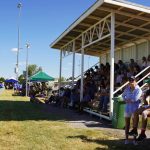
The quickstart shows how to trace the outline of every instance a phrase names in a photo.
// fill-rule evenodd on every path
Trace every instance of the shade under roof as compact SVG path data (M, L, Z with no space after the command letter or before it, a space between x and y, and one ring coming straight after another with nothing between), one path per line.
M76 38L89 28L111 13L112 12L116 13L115 14L115 47L119 47L128 43L134 42L140 39L150 39L150 7L146 7L132 3L122 0L99 0L93 5L83 14L64 31L50 46L56 49L60 49L65 45L71 41ZM101 51L105 51L109 49L110 47L110 37L104 39L99 42L92 45L87 48L86 47L87 53L85 50L85 54L91 54L95 53L95 55L100 55ZM76 41L76 45L77 49L78 47L82 41L80 40L82 39L77 39Z

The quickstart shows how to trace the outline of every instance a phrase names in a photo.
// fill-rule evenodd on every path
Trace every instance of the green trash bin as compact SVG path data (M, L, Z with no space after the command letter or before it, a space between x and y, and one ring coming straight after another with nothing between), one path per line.
M113 98L114 102L113 103L113 113L112 124L114 128L123 129L124 129L125 125L124 111L125 109L125 103L122 99L122 97L117 97Z

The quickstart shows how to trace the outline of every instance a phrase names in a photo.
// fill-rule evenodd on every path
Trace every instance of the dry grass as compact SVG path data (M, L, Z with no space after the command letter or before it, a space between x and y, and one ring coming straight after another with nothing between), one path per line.
M43 111L40 111L43 109L42 105L34 104L30 103L28 98L24 97L16 96L17 97L12 96L12 91L5 90L0 97L0 150L25 150L29 149L34 150L108 150L106 149L115 150L124 150L128 148L131 149L141 150L146 148L142 146L137 147L131 146L133 145L127 146L123 146L123 141L117 138L112 134L104 130L80 129L72 128L66 124L64 120L59 116L53 116L53 115ZM149 144L146 145L149 146Z

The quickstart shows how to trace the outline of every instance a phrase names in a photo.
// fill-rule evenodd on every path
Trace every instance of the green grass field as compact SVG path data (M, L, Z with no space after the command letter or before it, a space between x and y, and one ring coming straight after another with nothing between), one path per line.
M130 145L126 146L123 144L123 140L115 136L117 134L110 134L106 129L98 130L92 129L74 128L68 125L64 119L59 116L55 116L43 110L43 105L30 103L28 98L24 97L16 96L12 96L12 91L5 90L0 96L0 150L109 150L107 149L114 150L124 150L128 149L132 150L146 150L146 148L150 149L149 141L144 142L144 143L137 146Z

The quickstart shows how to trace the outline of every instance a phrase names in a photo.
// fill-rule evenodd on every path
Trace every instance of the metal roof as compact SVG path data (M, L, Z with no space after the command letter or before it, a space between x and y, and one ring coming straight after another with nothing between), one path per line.
M144 6L129 2L122 0L99 0L95 3L84 13L74 22L49 46L56 49L60 49L65 45L76 38L89 28L107 16L112 12L116 13L115 14L115 43L116 47L119 47L128 43L134 42L140 39L150 39L150 7L144 7ZM110 49L110 38L106 38L95 44L87 48L88 52L85 54L90 54L94 51L95 55L99 55L101 49L103 51ZM81 38L76 41L77 45L81 42Z

